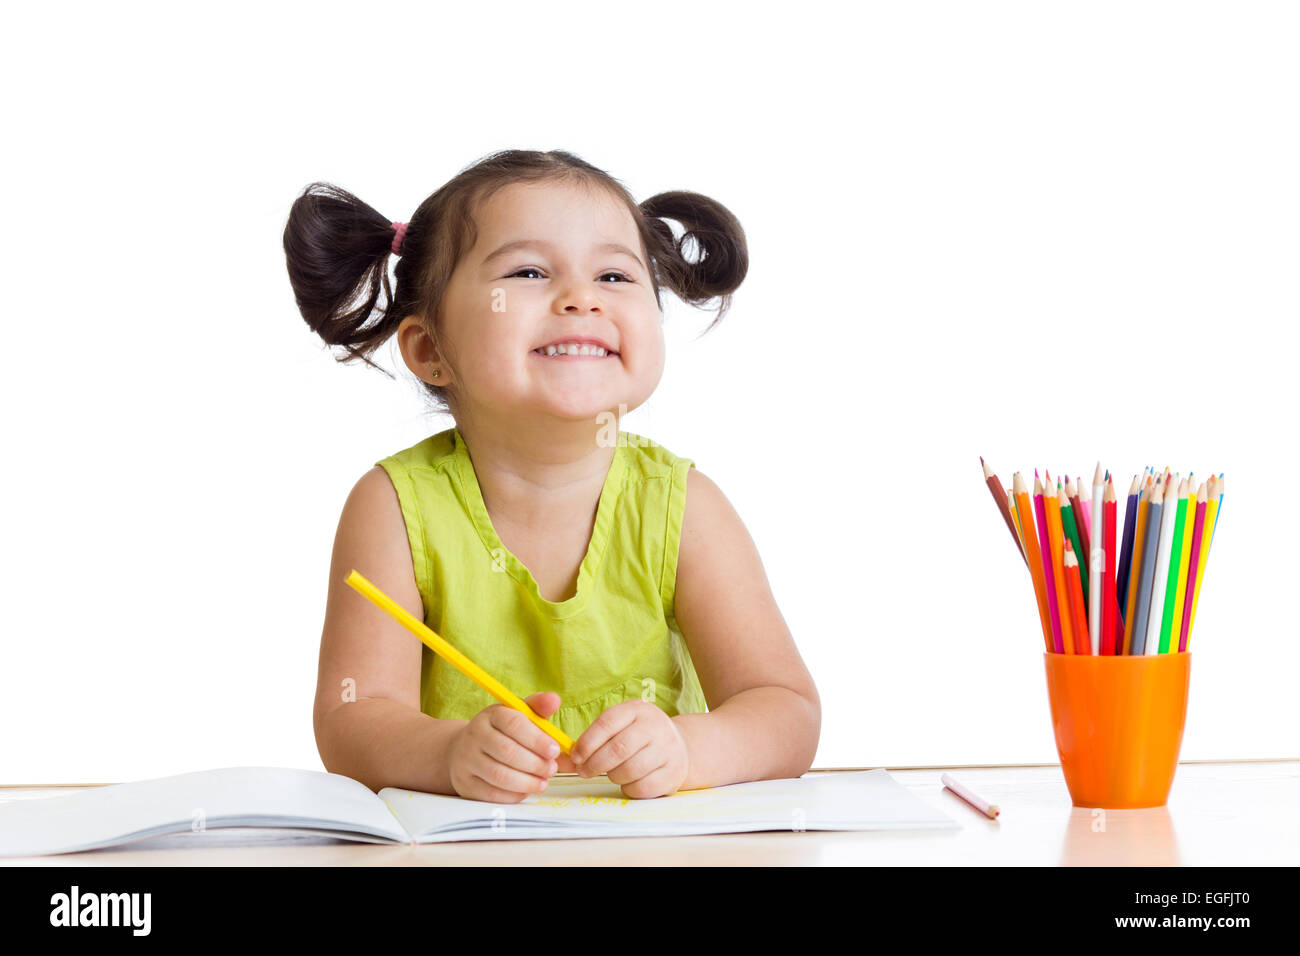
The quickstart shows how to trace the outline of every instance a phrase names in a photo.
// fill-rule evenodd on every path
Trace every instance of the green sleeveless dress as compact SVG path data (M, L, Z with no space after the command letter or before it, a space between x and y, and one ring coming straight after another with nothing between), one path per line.
M707 712L705 697L673 613L677 562L685 500L687 470L695 464L633 433L622 431L601 493L589 547L579 570L575 596L558 603L544 599L529 569L502 544L490 520L468 450L458 429L452 427L378 462L394 484L404 519L426 624L519 697L550 690L561 695L561 707L549 720L575 740L605 709L629 699L651 700L669 715ZM421 666L421 711L436 718L469 719L496 700L425 646Z

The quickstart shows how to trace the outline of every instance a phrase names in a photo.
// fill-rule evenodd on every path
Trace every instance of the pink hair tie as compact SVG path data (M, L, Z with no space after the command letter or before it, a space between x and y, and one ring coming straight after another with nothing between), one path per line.
M396 255L400 255L400 249L409 223L397 222L393 222L392 225L396 232L391 248L392 253Z

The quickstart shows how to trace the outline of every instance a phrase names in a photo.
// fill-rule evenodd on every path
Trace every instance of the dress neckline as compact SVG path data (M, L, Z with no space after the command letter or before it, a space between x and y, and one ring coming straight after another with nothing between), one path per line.
M458 428L453 428L457 476L475 528L491 559L496 561L499 568L509 574L530 594L537 605L555 619L567 618L581 611L589 599L597 569L600 565L610 536L617 500L622 489L625 467L622 431L603 484L589 544L580 566L574 595L562 602L553 602L544 597L531 571L504 545L491 521L467 446Z

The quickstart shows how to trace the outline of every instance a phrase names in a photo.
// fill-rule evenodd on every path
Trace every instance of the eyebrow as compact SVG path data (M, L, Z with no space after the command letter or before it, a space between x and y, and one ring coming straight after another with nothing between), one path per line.
M485 257L481 264L485 265L493 260L522 248L532 248L547 249L551 248L550 244L543 240L533 239L520 239L504 244ZM596 247L597 251L619 253L634 259L644 270L645 266L637 254L624 245L611 242L602 244Z

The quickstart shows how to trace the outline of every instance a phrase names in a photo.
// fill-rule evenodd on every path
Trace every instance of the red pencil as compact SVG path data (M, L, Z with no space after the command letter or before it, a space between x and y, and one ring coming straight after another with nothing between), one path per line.
M1074 653L1091 655L1091 649L1087 619L1082 588L1081 570L1071 542L1068 536L1064 540L1064 558L1063 563L1065 572L1074 644Z
M1108 473L1103 498L1103 520L1102 537L1104 553L1104 567L1102 579L1102 621L1099 653L1113 657L1116 628L1117 599L1116 586L1116 517L1117 501L1112 480Z

